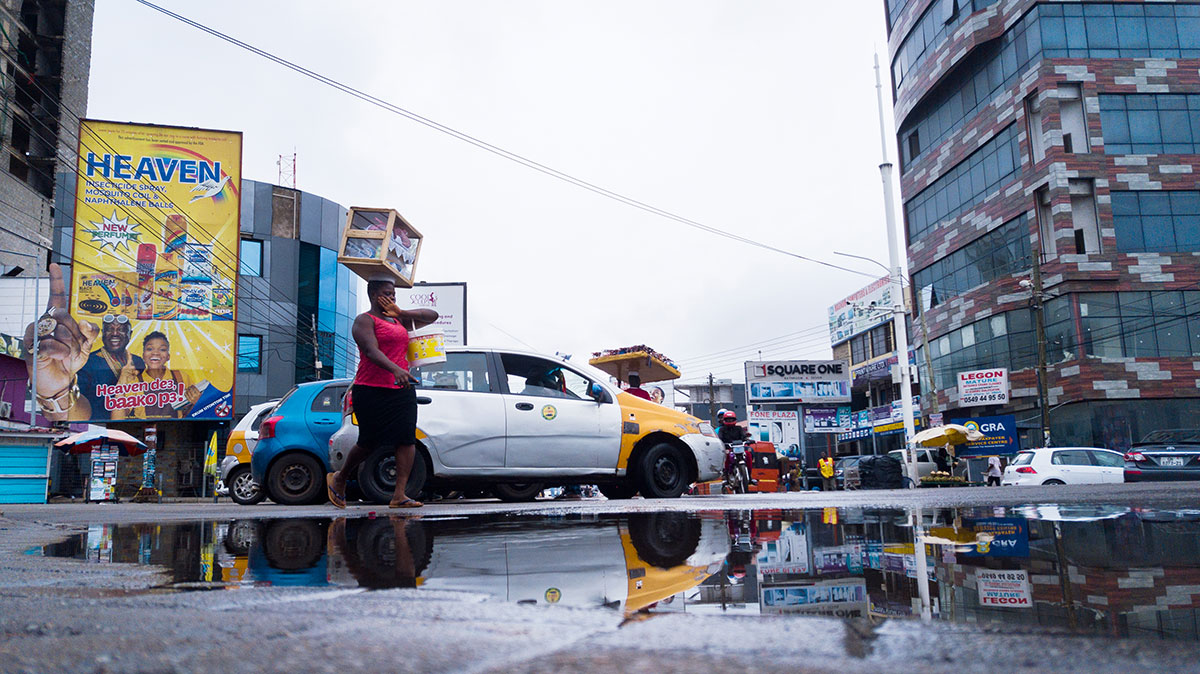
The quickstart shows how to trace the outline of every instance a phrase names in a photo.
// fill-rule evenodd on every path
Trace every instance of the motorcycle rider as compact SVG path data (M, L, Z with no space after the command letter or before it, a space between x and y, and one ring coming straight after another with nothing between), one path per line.
M718 436L721 441L726 444L748 441L750 437L749 431L745 428L737 424L737 417L735 412L730 410L724 410L720 416L720 427L718 431Z

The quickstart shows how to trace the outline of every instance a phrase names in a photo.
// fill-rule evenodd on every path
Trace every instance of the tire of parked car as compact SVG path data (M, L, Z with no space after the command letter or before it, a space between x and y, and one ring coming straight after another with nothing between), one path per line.
M304 452L291 452L276 459L269 469L266 488L271 499L283 505L299 505L313 503L319 498L325 498L325 469L315 457Z
M496 497L506 502L524 502L533 501L544 488L542 483L534 482L536 483L499 483L493 486L492 490Z
M266 496L263 489L253 480L249 464L242 464L233 468L228 475L226 482L230 498L239 505L254 505L260 503Z
M640 458L636 475L640 493L647 498L675 498L682 494L690 482L687 462L679 448L667 442L661 442L649 448Z
M1064 481L1056 479L1051 479L1044 482L1043 481L1043 485L1064 485L1065 483Z
M361 465L358 475L358 483L365 500L377 504L387 504L394 495L396 480L395 451L389 448L375 450ZM410 498L417 499L425 487L429 471L422 452L417 450L404 493Z
M284 571L292 571L313 568L325 552L326 536L322 526L316 520L287 518L267 522L262 544L264 555L271 567Z
M607 498L611 500L620 500L633 498L638 493L636 487L631 484L625 483L609 483L597 485L600 492Z
M701 535L701 522L685 513L677 512L656 512L658 513L631 514L629 519L630 539L639 557L643 561L659 568L668 569L683 564L696 551Z

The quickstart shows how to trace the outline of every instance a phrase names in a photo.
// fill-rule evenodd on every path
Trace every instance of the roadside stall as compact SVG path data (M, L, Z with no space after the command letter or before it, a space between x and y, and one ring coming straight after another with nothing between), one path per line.
M978 430L957 424L948 424L929 428L914 435L912 441L917 446L933 448L945 448L949 470L936 469L920 480L920 487L967 486L977 486L983 483L968 481L966 477L953 474L953 467L956 462L954 447L960 445L980 440L983 436Z
M61 435L47 431L38 431L2 430L0 434L0 503L47 503L51 457L50 450L52 443Z

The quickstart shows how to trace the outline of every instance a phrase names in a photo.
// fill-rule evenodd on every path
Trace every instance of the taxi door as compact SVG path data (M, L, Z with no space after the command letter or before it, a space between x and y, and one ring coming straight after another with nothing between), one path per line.
M596 401L585 394L593 380L554 362L522 354L500 354L501 367L507 382L507 391L504 395L507 435L505 462L507 468L595 468L615 470L620 449L621 433L620 407L612 400Z
M445 363L414 367L411 371L420 381L417 390L419 407L418 425L436 452L438 459L447 467L500 467L504 465L505 441L505 422L504 404L489 368L487 355L482 352L450 352Z

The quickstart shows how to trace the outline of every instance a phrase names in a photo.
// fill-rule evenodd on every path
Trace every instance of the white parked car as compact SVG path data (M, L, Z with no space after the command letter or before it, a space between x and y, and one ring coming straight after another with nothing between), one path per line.
M253 505L262 501L266 495L252 476L250 470L250 459L258 438L258 429L263 419L278 404L279 400L272 400L254 406L240 419L231 432L226 447L226 455L219 466L219 477L225 491L218 490L219 494L228 496L237 503L243 505Z
M917 465L918 479L926 477L937 468L934 458L937 449L933 449L924 447L916 447L915 451L917 459ZM905 450L893 450L887 453L901 463L904 477L908 479L909 475L905 454Z
M1062 447L1058 448L1039 448L1021 451L1006 468L1002 480L1002 485L1085 484L1112 483L1123 483L1125 462L1123 453L1102 448L1080 447Z

